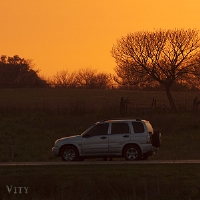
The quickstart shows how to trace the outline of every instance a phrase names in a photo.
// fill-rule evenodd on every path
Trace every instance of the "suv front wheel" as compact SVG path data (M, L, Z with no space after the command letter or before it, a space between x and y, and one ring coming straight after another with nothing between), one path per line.
M63 148L61 152L61 157L63 161L76 161L78 158L78 152L76 148L72 146L67 146L63 147Z
M125 148L123 154L124 158L128 161L140 160L142 156L141 155L141 151L139 147L135 145L130 145L126 147Z

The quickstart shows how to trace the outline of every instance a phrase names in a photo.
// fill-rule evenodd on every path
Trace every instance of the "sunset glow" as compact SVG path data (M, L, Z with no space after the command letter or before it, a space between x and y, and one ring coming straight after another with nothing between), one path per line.
M1 1L0 14L1 33L0 42L0 55L6 55L10 56L17 55L26 59L32 59L36 66L36 68L41 70L40 74L46 77L56 74L57 71L66 70L73 71L82 68L90 68L97 69L101 72L113 73L113 69L115 64L110 52L117 39L131 32L160 29L189 28L200 30L200 4L199 0L167 0L140 0L136 1L130 0L111 0L107 1L91 0L61 0L57 1L53 0L17 0Z

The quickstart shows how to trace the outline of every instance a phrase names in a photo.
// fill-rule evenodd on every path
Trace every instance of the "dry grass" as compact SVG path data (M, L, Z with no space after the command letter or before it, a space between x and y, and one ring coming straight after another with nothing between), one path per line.
M199 164L170 164L166 165L105 165L57 166L30 166L0 167L1 178L0 187L0 198L8 200L13 199L20 199L39 200L43 199L51 200L55 199L66 200L77 200L75 199L91 200L95 199L100 200L104 199L111 200L133 200L137 199L146 200L162 199L181 200L198 199L200 194L199 183L200 179L199 168ZM6 185L11 186L29 187L28 194L13 194L13 190L10 195L6 189Z
M119 102L121 97L129 98L130 102L128 116L134 118L138 117L150 120L154 127L162 131L162 146L159 152L149 159L200 159L199 151L200 131L200 114L191 112L193 99L199 93L185 92L173 93L179 109L179 114L171 114L163 107L163 103L167 105L167 100L164 92L138 92L122 90L102 90L30 89L18 89L4 90L0 89L0 110L0 161L61 161L52 155L51 149L56 139L65 136L79 134L89 126L95 122L101 119L113 117L123 117L119 112ZM144 199L148 200L155 199L198 199L200 195L200 191L199 186L200 182L199 165L190 164L184 165L136 165L118 166L114 165L90 166L76 166L5 167L0 167L0 199L30 199L34 200L41 199L65 199L69 200L80 199L86 200L99 199L114 199L119 200ZM10 195L6 190L6 184L8 185L29 187L29 195ZM150 106L153 98L157 98L157 107L149 111Z
M164 91L142 91L120 90L80 89L58 89L45 88L41 89L0 89L0 113L15 113L22 112L20 113L29 112L47 112L55 114L65 113L69 111L70 114L79 111L77 110L73 110L73 107L77 107L82 110L77 114L99 110L110 108L115 109L119 107L120 98L123 97L130 101L129 108L131 113L134 109L145 108L150 108L153 98L157 99L157 107L159 111L164 111L165 107L162 105L164 104L169 107L168 101L166 95ZM178 108L183 110L190 110L192 106L194 98L200 94L197 92L173 92L174 99ZM72 110L69 109L72 107Z
M60 160L52 155L51 150L55 140L61 137L72 135L79 134L95 122L102 119L108 118L125 117L119 114L119 103L121 96L128 97L131 103L127 117L148 119L153 124L154 128L162 131L162 146L159 153L149 159L199 159L199 148L200 134L199 136L200 127L199 123L200 117L199 113L192 113L190 109L192 104L193 97L197 96L197 93L186 92L180 93L173 93L178 102L182 99L188 98L181 107L188 109L182 109L180 113L176 114L171 114L162 107L160 102L166 101L165 92L138 92L127 90L104 90L62 89L8 89L6 90L0 90L0 93L3 98L0 99L0 132L1 136L0 143L0 161L37 161ZM157 108L147 112L143 108L149 108L153 98L157 98Z

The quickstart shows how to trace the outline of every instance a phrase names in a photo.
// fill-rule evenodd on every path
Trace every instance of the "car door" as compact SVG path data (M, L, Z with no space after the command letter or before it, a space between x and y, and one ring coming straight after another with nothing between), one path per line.
M109 136L109 153L113 153L120 154L125 143L128 143L130 140L130 128L128 123L126 122L114 122L112 123L111 124L111 130Z
M108 153L108 131L109 123L104 123L100 124L97 124L82 136L82 155L89 155L93 156L98 155L106 155L104 154Z

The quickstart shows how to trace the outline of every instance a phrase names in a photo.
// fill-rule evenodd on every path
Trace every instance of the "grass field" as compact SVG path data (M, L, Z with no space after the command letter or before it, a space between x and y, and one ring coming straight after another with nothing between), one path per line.
M23 200L27 199L32 200L52 200L56 199L63 200L75 200L79 199L86 200L137 200L153 200L157 199L168 200L182 200L187 199L194 200L200 198L200 164L190 164L142 165L135 164L137 165L87 165L49 166L30 166L0 167L1 180L5 180L0 182L0 199L5 200L18 199ZM24 187L28 188L27 194L23 188L21 190L21 194L19 194L19 188L15 191L14 187ZM9 194L7 187L10 189L12 185L12 189Z
M198 96L198 93L186 92L173 93L180 111L176 114L172 114L162 106L162 102L167 105L167 100L164 92L142 92L127 90L89 90L79 89L0 89L0 133L1 137L0 142L0 161L47 161L51 160L58 161L58 158L53 157L51 150L55 140L61 137L72 135L79 134L95 122L107 118L126 117L124 114L120 114L119 109L119 103L122 96L126 98L128 97L130 102L127 117L148 119L153 124L154 128L162 132L162 146L159 153L149 159L200 159L199 151L200 131L200 114L192 112L192 103L195 96ZM152 110L150 107L153 98L157 98L157 105Z
M145 109L150 108L151 103L154 97L157 101L157 111L165 111L165 107L163 107L163 103L169 108L168 100L164 91L142 91L122 90L118 90L82 89L53 89L49 88L37 89L25 89L0 89L0 113L16 113L43 112L55 114L70 114L77 115L91 113L95 111L101 112L101 114L108 115L108 112L103 114L103 111L107 111L108 108L112 115L119 114L119 108L120 98L123 97L130 101L129 108L130 106L129 113L130 114L138 114L134 112L139 108L143 108L143 114L145 114ZM172 92L175 102L179 111L191 110L194 98L199 95L199 92Z
M148 119L153 124L154 128L162 132L162 145L159 152L148 159L168 159L172 160L181 159L200 159L199 149L200 133L200 114L192 111L192 107L193 99L200 94L197 92L172 92L178 109L178 114L171 114L167 108L169 106L164 92L142 92L127 90L89 90L79 89L75 90L67 89L0 89L0 162L19 161L61 161L53 156L51 150L55 140L61 137L72 135L79 134L95 122L99 120L107 118L126 117ZM5 200L10 199L65 199L69 200L78 199L88 200L99 199L123 199L127 200L136 199L200 199L200 175L199 164L182 164L170 165L131 165L119 166L115 165L87 166L72 166L0 167L0 198ZM9 194L5 185L9 186L16 187L29 187L29 194ZM121 96L127 98L130 102L127 115L119 112L119 105ZM152 110L151 105L153 97L158 101L156 105Z

